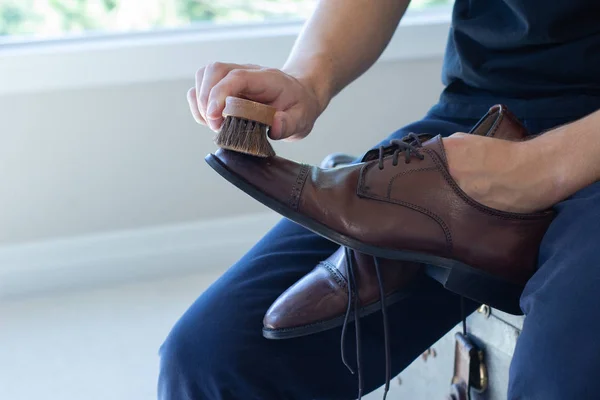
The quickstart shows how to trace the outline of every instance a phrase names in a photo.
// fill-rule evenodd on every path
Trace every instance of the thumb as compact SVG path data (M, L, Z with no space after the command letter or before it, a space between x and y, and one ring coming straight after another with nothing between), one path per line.
M274 116L273 124L269 130L269 137L274 140L280 140L285 138L290 135L289 131L290 123L289 121L290 117L287 112L283 111L277 111Z
M269 133L270 138L274 140L281 140L286 139L290 140L303 138L309 132L302 132L298 122L302 120L301 110L292 108L286 111L279 111L275 113L273 125L270 130Z

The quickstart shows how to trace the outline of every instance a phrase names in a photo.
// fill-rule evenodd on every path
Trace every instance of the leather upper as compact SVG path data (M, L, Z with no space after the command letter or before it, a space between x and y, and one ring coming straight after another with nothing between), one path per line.
M215 155L228 169L280 204L335 231L364 243L383 248L427 253L457 260L514 283L523 284L531 275L535 268L538 248L543 235L553 218L553 211L528 214L510 213L489 208L477 202L464 193L449 173L442 139L438 135L424 144L418 151L422 159L413 154L407 164L402 154L394 163L393 151L386 150L382 170L378 160L366 156L367 161L330 170L326 170L277 157L262 159L220 149ZM495 106L476 126L472 133L512 140L522 140L526 132L524 127L501 106Z
M274 302L266 313L263 322L264 327L268 329L282 329L302 326L339 317L346 311L348 300L347 260L345 254L344 248L341 247L327 259L318 264L314 269L289 288ZM353 251L354 262L359 301L361 306L369 305L379 300L379 290L373 257ZM388 295L402 289L413 281L420 269L420 264L384 259L380 259L380 268L385 294Z
M441 138L438 136L426 143L420 152L424 157L422 161L414 156L408 164L401 160L394 166L392 156L383 159L383 169L374 161L344 167L334 171L325 171L314 168L304 182L298 212L322 223L333 230L367 244L391 249L417 251L454 259L517 283L522 283L530 277L535 266L539 243L553 217L552 211L529 214L508 213L487 207L472 199L463 192L448 171L447 162Z

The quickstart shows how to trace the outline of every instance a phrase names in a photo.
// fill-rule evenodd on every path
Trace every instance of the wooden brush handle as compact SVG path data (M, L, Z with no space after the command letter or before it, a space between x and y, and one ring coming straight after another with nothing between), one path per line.
M272 126L276 109L276 108L252 101L236 97L228 96L226 99L226 104L222 114L224 118L230 116L255 121L268 126Z

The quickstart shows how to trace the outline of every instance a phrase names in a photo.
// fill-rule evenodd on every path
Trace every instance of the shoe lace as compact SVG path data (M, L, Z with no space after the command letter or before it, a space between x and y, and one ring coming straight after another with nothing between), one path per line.
M348 281L348 303L341 334L341 360L351 373L355 374L346 357L345 348L347 325L353 319L355 323L356 361L356 372L358 376L358 395L357 400L361 400L364 389L361 364L362 360L360 318L359 312L360 308L360 302L358 294L358 286L356 282L353 252L350 248L344 246ZM411 157L414 156L423 161L424 157L419 151L422 146L422 139L430 136L426 134L420 134L410 133L402 139L391 139L389 146L379 146L378 166L380 170L384 170L384 160L392 149L392 165L397 166L400 152L404 153L405 163L410 163ZM379 260L375 255L373 259L377 278L382 315L384 335L385 361L386 365L385 372L385 384L383 400L386 400L389 391L391 379L391 354L389 326L385 293ZM461 311L463 323L463 331L466 335L466 317L464 309L464 299L461 298Z
M355 323L356 359L356 367L358 378L358 395L357 399L361 400L364 387L363 382L361 360L362 362L360 318L359 311L360 303L354 270L353 252L347 246L344 249L347 262L346 264L348 280L348 302L341 335L341 357L344 364L353 375L355 373L346 358L345 351L345 338L347 329L347 325L352 315ZM382 312L384 335L385 359L386 364L385 373L386 374L383 400L385 400L389 391L391 376L391 356L389 330L387 311L383 281L378 258L373 256L378 285Z
M409 163L411 158L413 155L423 161L424 157L419 151L422 146L421 138L426 135L420 134L410 133L402 139L392 139L389 146L379 146L379 169L384 170L384 160L387 155L387 151L390 149L394 149L392 163L395 167L398 163L399 154L403 151L405 159L405 163Z
M358 393L357 400L361 400L364 388L363 382L361 360L362 362L361 339L360 318L359 311L360 303L358 295L358 287L354 272L354 255L352 250L348 247L344 247L348 280L348 299L347 308L342 328L341 337L341 359L344 364L352 374L356 374L346 359L345 348L345 339L348 323L352 317L355 323L356 361L356 372L358 376ZM383 400L386 400L390 388L391 376L391 353L389 327L387 311L386 299L381 270L378 257L373 257L379 292L382 314L384 337L385 361L386 365L385 370L385 385L384 389ZM465 298L461 296L460 301L461 308L462 330L464 335L467 336L467 329L465 303ZM467 400L471 399L469 387L467 389Z

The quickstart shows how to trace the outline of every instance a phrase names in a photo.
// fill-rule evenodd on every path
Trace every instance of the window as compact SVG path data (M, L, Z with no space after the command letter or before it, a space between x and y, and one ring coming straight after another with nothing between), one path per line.
M141 32L153 30L193 27L202 27L242 23L252 23L302 20L309 16L317 0L0 0L0 42L9 38L20 40L43 40L94 33L118 33ZM420 10L441 5L449 5L453 0L412 0L411 9Z

